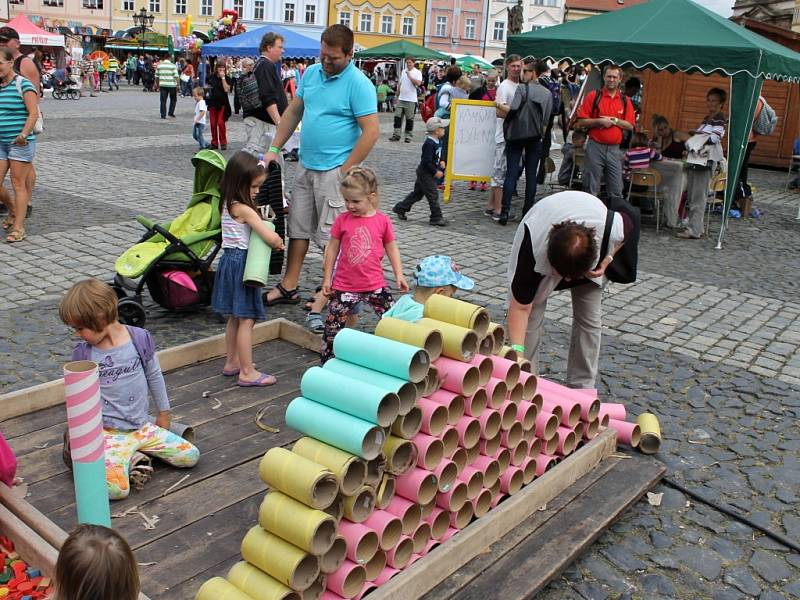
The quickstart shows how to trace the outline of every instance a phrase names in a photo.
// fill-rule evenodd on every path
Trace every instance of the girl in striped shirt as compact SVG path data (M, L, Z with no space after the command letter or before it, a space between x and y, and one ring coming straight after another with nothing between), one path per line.
M649 168L651 160L659 161L663 158L659 152L649 146L648 140L645 134L640 132L634 132L631 138L630 147L626 152L624 156L624 167L626 176L630 177L630 171Z

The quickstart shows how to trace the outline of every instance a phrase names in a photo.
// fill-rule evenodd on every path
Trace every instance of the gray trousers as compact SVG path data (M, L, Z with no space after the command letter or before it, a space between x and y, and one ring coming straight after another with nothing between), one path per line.
M567 386L574 388L595 388L600 350L602 318L602 288L592 283L587 283L569 289L572 299L573 319L567 365ZM531 361L533 374L538 374L539 348L543 331L544 317L547 303L546 300L539 304L534 304L528 323L525 344L525 357Z
M711 178L711 168L704 169L687 169L686 173L687 191L688 224L687 229L690 235L698 237L704 233L704 219L708 194L709 183Z
M401 132L402 119L405 118L405 139L412 139L413 135L413 130L414 120L417 103L412 101L398 101L394 113L394 135L399 137Z
M585 146L584 190L599 198L601 190L601 183L604 175L606 187L607 197L619 200L623 199L623 190L622 167L624 152L616 145L600 144L590 139Z

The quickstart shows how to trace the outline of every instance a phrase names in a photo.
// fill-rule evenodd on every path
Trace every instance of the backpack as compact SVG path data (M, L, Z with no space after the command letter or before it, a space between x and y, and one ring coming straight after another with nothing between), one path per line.
M143 368L155 355L155 345L152 337L148 330L126 325L129 334L135 349L141 361ZM84 341L77 344L73 351L72 357L72 361L91 360L91 345Z
M261 100L258 82L256 78L255 71L262 63L263 56L257 60L252 71L241 76L238 81L239 91L239 98L241 107L248 112L256 112L262 109L263 105Z
M433 117L436 110L437 96L439 95L436 93L431 93L425 100L422 105L420 113L422 118L425 123L432 117Z
M504 139L508 142L522 142L542 137L545 127L541 104L529 101L529 84L518 86L511 106L518 104L518 108L511 110L506 117L503 124ZM517 104L518 94L521 98Z
M551 115L557 115L561 114L562 108L562 87L560 83L551 78L547 78L543 80L545 86L550 92L553 99L552 110ZM540 78L540 84L542 81Z
M770 135L775 131L778 122L778 118L775 111L767 102L763 97L759 97L762 102L762 108L760 113L753 125L753 131L759 135Z

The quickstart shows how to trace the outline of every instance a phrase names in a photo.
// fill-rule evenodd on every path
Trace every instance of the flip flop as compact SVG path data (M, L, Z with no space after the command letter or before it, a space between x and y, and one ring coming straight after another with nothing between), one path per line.
M265 387L270 386L275 384L277 380L274 376L267 374L262 374L259 378L254 381L249 382L240 380L237 381L237 385L241 387Z
M230 377L238 375L240 371L237 367L236 369L232 369L228 370L224 369L222 371L222 375L226 377Z

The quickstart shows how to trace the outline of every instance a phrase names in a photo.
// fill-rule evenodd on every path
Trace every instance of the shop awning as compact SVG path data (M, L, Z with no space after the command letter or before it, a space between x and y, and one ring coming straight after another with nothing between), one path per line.
M25 15L19 14L5 25L17 31L20 37L20 43L23 45L38 46L61 47L65 46L64 36L59 34L52 33L38 27L29 21Z

